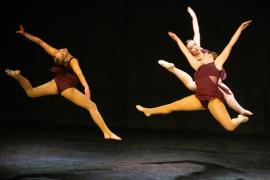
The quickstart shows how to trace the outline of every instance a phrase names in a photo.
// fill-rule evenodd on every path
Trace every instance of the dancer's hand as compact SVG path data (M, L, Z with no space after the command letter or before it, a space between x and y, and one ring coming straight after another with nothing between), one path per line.
M20 24L20 29L15 32L18 34L25 35L25 31L24 26Z
M84 92L86 97L89 99L91 98L90 94L90 90L89 87L85 87Z
M243 22L240 26L240 28L242 31L247 27L249 26L252 21L253 20L251 20Z
M191 16L192 17L196 16L194 11L193 11L191 7L188 7L187 10Z
M168 32L168 34L173 40L178 41L179 40L178 36L174 33L172 32Z

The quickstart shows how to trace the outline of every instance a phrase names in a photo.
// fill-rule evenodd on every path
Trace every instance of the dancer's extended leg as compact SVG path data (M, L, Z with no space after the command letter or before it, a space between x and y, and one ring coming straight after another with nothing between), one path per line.
M58 94L58 92L56 84L54 80L52 80L42 85L33 88L29 80L22 75L21 74L20 70L14 70L6 69L6 74L12 77L16 80L17 80L28 96L34 98L43 96L48 95L54 95Z
M176 111L188 111L201 110L205 110L201 103L195 96L196 95L192 95L182 99L169 104L153 108L146 108L139 105L136 106L137 109L142 112L147 116L149 116L155 114L167 114Z
M103 133L104 134L104 138L107 139L121 140L121 138L116 135L108 128L98 110L96 104L85 96L85 95L75 88L68 88L61 93L61 95L77 105L84 108L84 109L88 110L95 123L96 123Z
M192 91L196 91L197 86L196 85L191 76L185 72L175 67L173 63L170 63L164 60L159 60L158 63L163 67L175 75L188 89Z
M242 115L238 115L238 117L236 118L231 119L231 118L228 113L225 106L222 101L221 101L217 98L213 100L211 100L208 104L208 108L211 113L215 118L226 130L231 131L236 130L234 129L240 125L240 124L248 121L248 117Z
M246 109L241 106L237 101L234 96L234 95L228 86L227 86L223 83L218 84L228 90L230 94L228 94L221 89L223 88L219 88L222 92L227 103L230 108L234 110L240 114L245 115L243 116L249 115L253 115L253 113Z

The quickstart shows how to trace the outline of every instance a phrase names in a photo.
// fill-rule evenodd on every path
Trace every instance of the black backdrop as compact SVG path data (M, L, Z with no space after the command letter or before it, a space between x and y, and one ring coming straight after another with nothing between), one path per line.
M201 35L201 43L203 47L220 52L228 42L235 31L242 22L249 19L253 20L251 26L243 32L225 65L228 75L225 83L231 88L241 105L254 112L254 115L248 123L238 128L234 133L270 135L269 113L269 55L269 24L266 1L209 1L157 0L120 0L116 1L102 0L79 0L77 1L44 1L20 2L10 1L1 6L8 12L1 12L1 34L2 38L1 65L1 94L2 98L1 119L1 124L21 125L26 124L74 125L95 126L86 111L76 106L59 96L53 96L34 99L28 98L16 82L4 74L4 69L8 67L21 70L24 75L36 86L46 82L53 78L49 70L52 65L52 59L38 46L15 34L20 23L24 25L27 31L40 37L56 48L68 48L71 53L79 59L82 70L90 85L92 97L108 125L114 128L143 129L168 129L184 131L224 133L225 131L214 119L208 111L188 112L177 112L167 115L158 115L146 118L134 108L136 104L140 104L151 107L171 102L191 94L176 77L171 74L157 64L158 59L165 59L174 63L178 67L193 75L193 71L175 43L168 37L167 32L172 31L178 34L183 41L193 37L191 19L186 10L188 5L192 6L198 17ZM235 112L228 110L232 116L237 116ZM82 90L81 86L77 87Z

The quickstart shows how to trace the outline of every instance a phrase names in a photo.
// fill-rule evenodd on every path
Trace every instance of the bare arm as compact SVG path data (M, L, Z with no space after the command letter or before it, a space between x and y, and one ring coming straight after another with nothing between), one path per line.
M223 66L223 65L226 61L229 56L230 53L233 46L234 46L241 34L244 29L249 26L252 21L250 20L248 21L246 21L242 23L234 34L229 42L220 55L216 58L215 63L216 67L221 70Z
M193 69L197 70L198 68L201 64L200 62L196 60L186 47L181 40L175 33L169 32L168 34L171 38L177 42L178 46L183 53L186 57L188 61L189 62Z
M23 26L21 25L20 24L20 29L17 31L16 32L17 34L21 34L22 35L29 40L41 46L49 55L54 56L55 54L55 53L59 50L52 47L45 42L41 39L40 38L30 34L26 32L25 31Z
M192 18L192 23L193 27L194 35L193 39L198 46L201 47L200 42L200 35L199 26L196 14L195 13L189 6L187 10Z
M75 58L74 58L70 61L70 65L79 79L80 82L84 88L84 92L86 96L90 99L90 90L87 82L82 72L77 59Z

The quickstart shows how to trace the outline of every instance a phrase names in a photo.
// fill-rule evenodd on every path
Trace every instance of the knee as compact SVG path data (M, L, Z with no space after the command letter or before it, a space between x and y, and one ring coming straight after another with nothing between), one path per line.
M89 111L94 110L98 109L97 108L96 104L92 101L90 101L88 109Z
M36 96L33 90L27 90L26 92L27 96L31 98L35 98Z
M188 83L186 86L189 90L194 91L196 91L196 86L195 82L191 81L193 82Z

